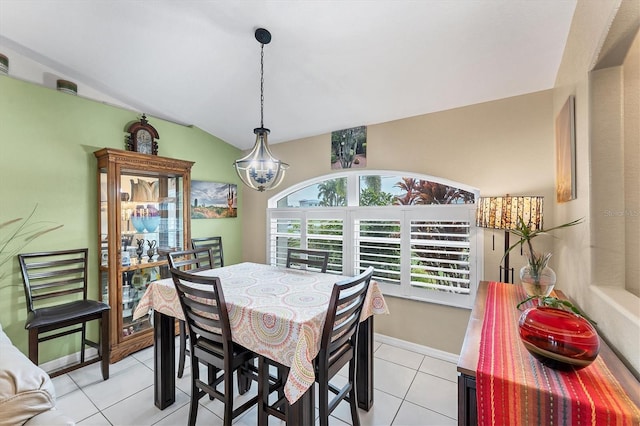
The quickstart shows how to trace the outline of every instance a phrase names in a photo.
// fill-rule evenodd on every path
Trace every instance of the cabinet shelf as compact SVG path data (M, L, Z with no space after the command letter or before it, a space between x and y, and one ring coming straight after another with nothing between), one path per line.
M159 261L148 262L144 262L140 263L132 264L128 266L122 266L121 269L123 272L149 268L168 265L167 264L167 260L157 260Z

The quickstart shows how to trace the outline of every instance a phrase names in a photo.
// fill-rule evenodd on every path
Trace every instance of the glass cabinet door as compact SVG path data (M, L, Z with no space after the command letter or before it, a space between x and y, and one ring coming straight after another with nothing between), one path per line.
M115 362L132 352L153 344L152 321L152 311L134 321L133 314L150 283L159 279L169 277L166 254L171 251L182 250L189 240L188 206L184 197L189 195L191 162L105 148L95 153L98 160L99 204L99 275L101 298L111 306L110 335L111 362Z
M118 266L120 270L122 299L122 338L142 330L148 329L151 325L149 315L133 321L132 315L149 283L161 278L168 277L168 271L166 257L167 252L184 249L183 203L182 176L168 176L152 177L131 173L127 173L120 176L120 242L120 261Z

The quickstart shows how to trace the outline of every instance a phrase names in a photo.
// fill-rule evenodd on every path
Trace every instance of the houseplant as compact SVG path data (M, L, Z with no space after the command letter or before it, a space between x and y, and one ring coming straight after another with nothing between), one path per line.
M563 370L584 368L596 359L599 351L599 338L596 330L587 316L582 313L569 301L549 296L555 284L555 272L547 265L552 253L538 252L534 250L532 240L537 236L582 223L582 218L548 229L534 230L519 217L516 229L509 231L519 237L518 241L506 250L505 255L519 245L525 245L524 250L528 263L519 271L523 286L529 297L518 304L517 308L532 300L537 304L527 309L521 314L518 325L520 338L528 351L536 358L549 367Z
M547 265L551 257L551 253L538 252L534 250L532 241L536 236L547 234L551 231L577 225L583 222L582 218L557 226L547 229L537 229L535 230L520 217L518 217L515 229L507 230L518 237L518 241L509 247L505 252L502 261L515 247L525 245L524 252L527 259L527 264L520 270L520 277L524 288L529 296L545 297L549 295L555 285L556 277L555 272Z
M36 205L27 218L21 217L9 220L0 224L0 268L12 259L28 244L35 239L49 232L53 231L62 227L64 225L57 225L44 221L31 222L38 206ZM0 270L0 283L6 274Z

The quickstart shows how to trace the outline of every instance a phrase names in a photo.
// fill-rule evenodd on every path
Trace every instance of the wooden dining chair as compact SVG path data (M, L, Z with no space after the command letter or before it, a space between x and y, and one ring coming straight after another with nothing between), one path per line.
M78 249L18 254L24 287L27 310L27 316L25 327L28 331L28 350L30 359L34 364L39 365L39 343L71 334L81 333L80 361L49 373L52 378L90 364L101 362L101 370L104 381L109 378L109 354L110 306L103 302L87 299L88 283L88 248ZM86 333L86 323L95 320L99 321L98 342L88 340ZM85 353L87 346L97 348L97 356L86 360Z
M205 394L224 403L224 412L223 425L231 426L232 420L249 409L257 403L258 395L253 397L235 409L233 408L234 388L233 372L237 371L239 376L249 376L257 380L255 372L248 369L257 355L240 345L233 342L226 303L219 278L197 275L171 268L170 272L178 294L188 331L191 360L191 395L188 425L195 425L199 401ZM208 376L206 382L200 379L200 363L208 367ZM216 389L223 382L223 392ZM205 288L193 285L204 284Z
M295 267L318 271L324 273L327 269L329 257L329 252L320 250L309 250L292 248L288 248L286 266L288 268Z
M356 426L360 424L357 405L355 378L357 339L361 315L374 268L369 266L365 271L356 276L334 284L322 333L319 352L314 363L315 379L318 384L318 405L321 426L328 426L329 416L343 399L350 404L352 425ZM267 425L269 414L285 421L287 412L287 403L281 389L288 374L288 368L266 357L259 356L259 393L258 425ZM348 363L348 382L340 389L328 382ZM269 366L276 366L280 380L274 384L269 379ZM269 403L270 395L275 391L279 392L275 402ZM330 400L329 391L336 395Z
M214 267L223 267L224 265L222 238L221 236L213 236L215 237L193 238L191 239L192 249L205 248L211 249L213 255L214 263Z
M211 249L202 247L197 249L169 252L167 255L169 267L184 271L195 272L206 270L214 268L216 263ZM178 371L177 374L178 378L182 378L184 371L184 367L188 351L187 346L187 340L188 338L184 321L179 320L179 330L180 334Z

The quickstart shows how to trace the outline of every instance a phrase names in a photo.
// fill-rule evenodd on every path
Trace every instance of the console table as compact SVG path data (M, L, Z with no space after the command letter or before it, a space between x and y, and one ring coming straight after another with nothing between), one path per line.
M478 424L478 407L476 393L477 375L483 325L485 320L485 313L488 309L488 303L492 303L488 298L490 282L482 281L479 285L476 300L470 318L457 367L458 375L458 425L473 425ZM625 399L626 409L632 413L629 424L636 424L640 422L640 385L638 381L617 357L601 338L599 357L595 362L601 361L611 373L613 381L619 383L620 388L626 393ZM517 285L498 283L505 292L517 292L521 291ZM500 327L510 327L517 328L517 312L513 320L509 319L507 324L500 324ZM516 402L530 410L535 410L539 407L532 407L523 401ZM527 390L528 383L514 383L514 386L524 386ZM537 360L531 358L532 365L538 368ZM571 402L571 397L568 393L562 396ZM530 388L534 395L541 388ZM557 297L566 298L561 292L557 292ZM549 424L549 419L539 419ZM484 353L484 357L491 357L491 354ZM526 364L522 368L529 368ZM516 393L510 395L515 398ZM492 381L495 376L490 376ZM554 372L549 370L550 375ZM513 403L511 408L513 412Z

